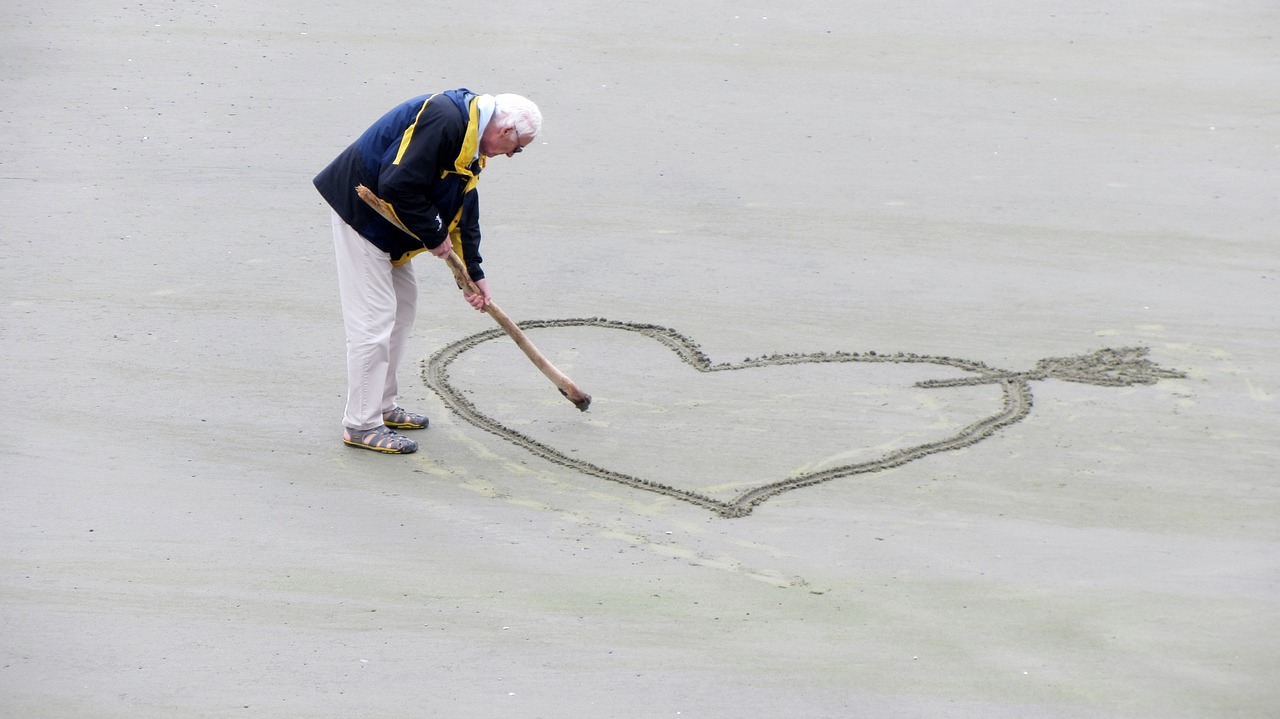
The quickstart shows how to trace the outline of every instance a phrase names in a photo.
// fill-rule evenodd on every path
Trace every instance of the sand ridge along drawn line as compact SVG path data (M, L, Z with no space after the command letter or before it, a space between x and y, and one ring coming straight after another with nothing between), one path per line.
M907 353L847 352L769 355L733 363L713 364L692 340L672 329L654 325L616 321L598 318L520 322L522 329L581 327L612 329L636 333L663 344L699 372L716 372L777 365L816 363L918 363L954 367L972 375L955 379L921 381L915 387L934 388L999 384L1003 398L1001 411L966 426L950 437L889 452L877 459L798 475L749 489L728 501L601 467L569 456L545 444L512 429L479 411L449 380L448 366L464 353L482 343L503 336L502 330L489 330L461 339L441 349L424 362L423 379L460 418L547 460L605 480L679 499L710 510L723 517L744 517L765 500L785 492L841 478L897 467L929 455L959 449L973 444L1026 417L1033 404L1030 381L1052 379L1115 387L1154 383L1163 378L1183 378L1186 374L1157 366L1146 358L1147 347L1106 348L1086 355L1041 359L1031 371L1013 372L992 368L983 363L948 357Z

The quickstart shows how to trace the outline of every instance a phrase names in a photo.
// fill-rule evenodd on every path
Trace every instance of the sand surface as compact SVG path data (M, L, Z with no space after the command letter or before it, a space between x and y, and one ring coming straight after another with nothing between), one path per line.
M1013 3L549 3L63 2L9 1L0 11L0 380L8 426L0 441L0 717L1039 717L1165 719L1275 716L1280 706L1280 134L1280 15L1272 2ZM309 179L385 109L411 95L457 87L527 94L544 108L546 132L524 155L493 160L482 181L485 262L496 299L530 336L595 401L580 414L503 337L473 342L496 325L464 305L442 263L416 259L423 300L402 380L403 404L433 417L417 455L388 458L339 443L344 367L328 212ZM1038 362L1143 347L1138 374L1084 371ZM669 329L722 371L702 371L656 335ZM737 513L719 511L746 493L775 486Z

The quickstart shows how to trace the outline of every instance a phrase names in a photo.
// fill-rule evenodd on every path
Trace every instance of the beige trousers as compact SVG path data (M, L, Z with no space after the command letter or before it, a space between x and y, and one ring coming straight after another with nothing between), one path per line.
M346 340L347 370L347 398L343 425L354 430L366 430L383 424L382 413L396 407L395 399L398 393L397 370L414 322L418 295L416 278L411 262L393 265L388 254L378 249L333 212L332 221L341 302Z

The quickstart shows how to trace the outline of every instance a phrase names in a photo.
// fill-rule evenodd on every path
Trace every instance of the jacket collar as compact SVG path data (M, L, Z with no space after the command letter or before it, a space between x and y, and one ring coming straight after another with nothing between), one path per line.
M479 155L479 139L483 129L480 119L481 107L481 96L473 96L468 104L468 116L467 127L462 146L454 164L456 172L467 177L474 177L475 173L471 171L471 166L478 162L479 169L484 169L486 158ZM493 113L490 109L490 118Z

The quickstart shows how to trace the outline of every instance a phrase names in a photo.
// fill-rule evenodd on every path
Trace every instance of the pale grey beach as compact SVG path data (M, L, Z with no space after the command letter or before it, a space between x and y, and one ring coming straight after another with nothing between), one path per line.
M0 9L0 231L0 382L9 425L0 442L0 717L129 719L191 717L702 718L1249 719L1280 716L1280 44L1280 8L1269 2L1014 3L594 3L11 2ZM526 95L542 109L544 129L520 156L492 158L480 179L484 264L494 299L552 364L593 399L580 413L487 315L466 305L445 263L425 253L412 260L422 296L400 377L400 404L431 417L414 455L382 455L342 444L346 357L329 209L311 179L387 109L415 96L459 88Z

